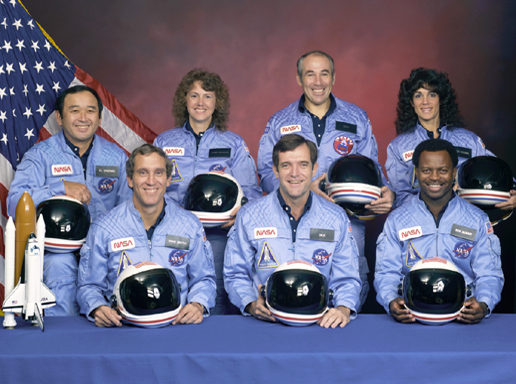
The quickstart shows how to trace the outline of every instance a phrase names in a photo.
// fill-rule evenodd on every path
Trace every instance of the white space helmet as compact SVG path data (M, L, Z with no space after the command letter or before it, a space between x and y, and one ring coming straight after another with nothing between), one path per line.
M294 326L304 326L312 324L321 319L328 309L328 303L333 299L333 293L328 287L328 282L325 276L321 274L317 267L310 263L300 260L295 260L281 264L269 277L261 289L261 294L264 298L267 306L275 318L286 324Z
M364 156L358 155L350 155L338 159L331 164L327 174L327 179L324 187L327 193L336 203L344 208L349 215L354 216L361 220L371 220L379 216L365 209L365 205L381 197L382 178L379 170L375 163L370 159Z
M191 179L184 197L183 204L184 208L195 214L199 219L205 228L217 227L226 223L231 220L231 213L235 208L245 204L248 200L244 195L241 187L234 177L226 173L218 171L211 171L211 172L200 174Z
M483 210L488 216L493 226L508 218L512 215L512 211L503 210L495 207L495 205L506 201L511 197L510 190L516 188L514 183L511 169L506 162L498 158L490 156L479 156L468 159L460 166L457 173L457 182L459 186L456 194Z
M111 299L111 306L121 315L124 322L146 328L154 328L168 325L176 318L181 308L181 301L180 286L171 270L149 261L144 261L126 267L117 279Z
M463 276L451 261L437 257L419 260L404 277L398 293L403 297L406 307L417 320L425 324L436 325L444 324L455 319L463 308L466 297L471 294Z
M45 251L56 253L66 253L75 251L80 249L84 243L88 232L91 220L89 210L83 203L76 199L71 197L62 195L52 197L40 203L37 208L36 217L42 215L45 223Z

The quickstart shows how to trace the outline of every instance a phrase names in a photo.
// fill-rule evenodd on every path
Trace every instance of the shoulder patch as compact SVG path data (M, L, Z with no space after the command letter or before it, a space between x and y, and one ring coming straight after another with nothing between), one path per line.
M132 265L132 263L126 251L123 251L120 256L119 266L117 272L117 278L121 272L130 265Z
M423 260L421 256L415 248L411 240L408 245L407 250L405 262L405 266L409 268L413 267L418 261Z
M272 251L272 250L266 241L265 241L262 247L262 249L259 257L257 263L257 268L263 269L266 268L275 268L279 266L279 264Z
M177 182L181 182L183 179L179 169L177 163L175 159L173 159L172 162L172 168L171 179L171 183Z

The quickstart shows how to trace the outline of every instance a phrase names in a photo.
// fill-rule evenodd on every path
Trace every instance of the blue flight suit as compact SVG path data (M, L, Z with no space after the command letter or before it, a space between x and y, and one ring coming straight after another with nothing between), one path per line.
M258 298L258 285L265 283L270 274L282 263L293 260L303 260L314 264L329 281L329 286L334 292L333 306L343 305L351 309L351 318L356 317L356 310L360 304L359 296L361 284L358 268L358 253L347 214L340 208L311 192L312 198L311 206L299 220L294 242L289 216L280 205L277 194L273 193L245 205L238 213L236 223L230 231L225 257L224 270L224 281L230 300L246 316L245 307ZM325 232L325 238L318 234Z
M172 181L166 193L179 204L183 204L183 199L190 181L194 176L211 171L223 171L234 177L240 185L245 195L250 201L262 196L262 192L257 182L256 166L247 146L240 136L230 131L222 131L212 127L206 130L202 135L198 149L194 134L187 129L187 122L185 126L165 131L155 139L154 145L163 149L173 163ZM215 315L222 314L232 314L238 312L229 301L224 287L222 270L224 261L224 252L227 241L227 230L216 228L208 228L205 233L212 246L217 280L217 295L215 307L210 312Z
M378 151L376 142L367 113L358 106L330 95L336 104L335 110L326 117L325 129L318 146L318 170L314 178L319 177L328 170L331 164L340 157L355 154L365 156L374 161L381 171L381 166L378 162ZM303 97L276 113L270 118L260 142L257 161L260 184L265 193L269 193L278 188L279 183L273 172L272 152L274 146L284 134L296 133L313 142L318 143L310 113L304 108ZM350 220L353 228L353 234L359 250L359 266L362 283L361 304L365 301L369 290L369 284L367 278L369 270L364 253L365 233L365 222L352 216ZM382 171L382 177L384 185L389 185Z
M214 305L215 293L215 276L212 253L210 243L206 240L204 230L198 219L191 213L183 209L166 196L165 214L162 220L156 227L149 242L140 213L134 206L132 199L128 200L93 222L84 245L81 249L81 258L79 268L77 299L82 313L88 316L89 320L95 321L89 314L100 305L109 305L107 300L112 294L118 275L121 271L124 259L133 264L143 261L152 261L172 271L181 287L181 300L182 306L192 302L198 302L208 309Z
M398 136L387 146L387 154L386 169L390 184L396 194L395 208L400 206L408 197L419 193L419 187L415 179L414 166L412 160L413 153L417 145L422 142L429 139L428 131L418 123L413 129ZM480 138L472 132L463 128L453 128L442 126L440 132L440 138L451 142L457 150L459 161L457 168L465 161L472 157L481 156L494 156L494 154L485 148L484 144Z
M472 289L472 295L480 302L485 302L491 312L500 300L504 281L500 257L501 251L499 239L495 234L487 216L483 211L457 196L453 197L448 203L437 225L433 215L417 194L411 197L401 206L389 214L383 230L378 239L377 244L376 267L374 284L377 294L377 300L389 314L389 303L398 296L398 287L404 276L418 260L437 257L452 261L463 275L467 283Z
M125 166L127 159L127 155L121 148L97 135L94 135L91 151L88 157L85 177L80 159L65 142L64 132L60 131L49 138L37 144L27 151L17 169L9 193L7 200L8 211L10 216L14 217L16 206L22 194L26 191L30 194L36 207L42 202L54 196L65 194L64 181L77 182L87 186L91 194L91 200L88 207L92 220L124 201L132 197L132 192L127 183ZM79 315L79 308L76 301L78 260L74 253L65 253L61 254L46 252L44 258L44 275L43 280L56 296L56 306L46 309L45 316L68 316Z

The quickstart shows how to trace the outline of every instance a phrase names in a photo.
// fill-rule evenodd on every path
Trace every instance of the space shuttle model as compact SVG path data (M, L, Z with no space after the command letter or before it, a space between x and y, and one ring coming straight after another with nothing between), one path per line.
M37 222L33 200L26 191L18 202L15 215L16 223L9 217L5 232L5 299L3 303L3 310L5 315L3 324L4 328L13 328L17 325L14 315L18 315L38 326L44 331L43 316L43 309L55 305L56 301L55 296L43 282L43 265L45 230L45 224L41 215ZM15 278L20 282L14 287Z

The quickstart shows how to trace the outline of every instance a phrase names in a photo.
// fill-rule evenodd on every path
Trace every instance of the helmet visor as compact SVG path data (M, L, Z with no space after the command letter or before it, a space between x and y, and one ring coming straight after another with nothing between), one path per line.
M136 315L149 315L167 312L177 309L180 304L180 290L175 277L171 271L167 269L155 269L136 274L124 280L120 285L120 296L124 307L130 313Z
M440 269L427 269L409 272L405 277L403 283L403 295L406 304L409 309L421 313L438 315L455 313L461 309L465 300L466 286L464 278L459 272Z
M236 201L239 193L238 186L232 181L226 178L213 175L208 175L204 174L198 176L191 180L185 195L184 202L184 208L191 211L216 213L225 212L232 209L236 205Z
M266 296L269 305L276 310L288 313L305 315L318 314L325 310L328 304L328 284L325 276L315 272L302 270L287 270L276 272L271 275L267 284Z
M91 219L88 209L82 204L65 199L53 199L42 202L37 209L37 217L42 214L45 224L45 238L51 238L69 240L81 240L85 238L88 232Z

